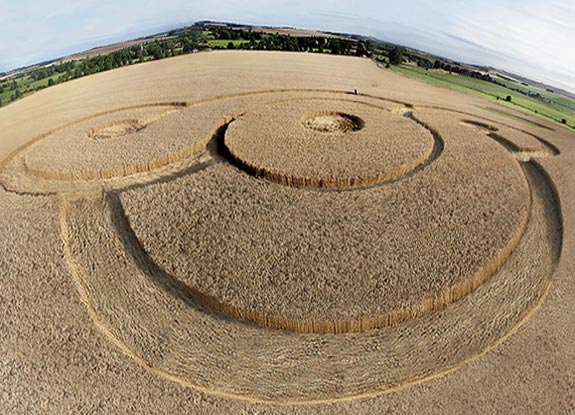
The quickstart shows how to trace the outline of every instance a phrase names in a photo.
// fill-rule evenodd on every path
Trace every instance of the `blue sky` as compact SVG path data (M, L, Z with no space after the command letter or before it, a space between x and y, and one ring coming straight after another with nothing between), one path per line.
M363 34L417 48L465 62L489 65L504 69L575 92L575 0L493 0L471 1L441 0L364 1L354 0L280 0L229 0L225 1L169 0L158 1L142 0L0 0L0 72L84 50L96 46L149 34L206 19L232 21L251 24L287 26Z

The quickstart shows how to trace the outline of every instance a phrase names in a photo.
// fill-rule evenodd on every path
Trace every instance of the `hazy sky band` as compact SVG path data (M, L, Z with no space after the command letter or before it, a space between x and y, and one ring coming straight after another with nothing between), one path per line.
M571 0L525 0L521 1L487 0L468 2L451 0L437 1L420 0L368 1L298 0L285 1L241 0L215 1L164 0L160 2L145 0L86 0L80 1L0 0L0 72L77 52L96 46L140 36L167 29L183 26L204 19L307 28L369 35L466 62L498 67L575 92L575 2Z

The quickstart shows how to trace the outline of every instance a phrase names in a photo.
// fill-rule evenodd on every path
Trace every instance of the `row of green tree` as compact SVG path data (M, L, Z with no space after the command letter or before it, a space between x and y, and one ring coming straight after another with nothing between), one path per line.
M264 35L260 32L251 30L237 29L213 28L207 30L211 32L215 39L224 40L252 40L256 41L261 40Z
M499 82L488 74L485 74L478 71L474 71L467 68L446 62L437 59L433 62L426 58L416 55L404 52L402 48L397 45L388 51L388 59L390 64L397 65L402 64L405 60L417 63L418 66L426 69L440 69L452 73L456 73L463 76L479 79L497 84L504 87L508 88L508 86Z
M215 39L221 39L225 40L230 39L226 49L272 50L328 53L340 55L346 55L365 56L369 55L368 46L367 42L338 38L332 38L317 36L305 36L299 37L281 34L265 34L248 30L230 30L217 28L209 30ZM233 41L242 40L241 44ZM215 49L224 47L213 46Z

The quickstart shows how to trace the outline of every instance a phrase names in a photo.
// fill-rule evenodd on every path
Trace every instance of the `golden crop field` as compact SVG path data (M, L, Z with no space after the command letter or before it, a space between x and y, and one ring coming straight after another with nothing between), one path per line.
M551 124L541 129L486 110L483 99L437 88L383 69L368 59L300 53L221 51L184 56L122 68L58 85L0 109L0 229L4 236L0 241L0 372L5 413L264 413L268 414L477 413L567 413L573 409L575 288L573 255L575 134Z

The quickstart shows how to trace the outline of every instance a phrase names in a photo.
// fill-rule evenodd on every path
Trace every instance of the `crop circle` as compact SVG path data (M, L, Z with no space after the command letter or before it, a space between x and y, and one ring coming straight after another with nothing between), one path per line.
M444 156L431 165L430 169L405 180L352 192L319 192L266 183L254 186L250 176L229 166L216 165L188 178L180 178L173 194L166 186L158 198L146 197L141 191L129 192L126 204L136 235L156 263L183 284L208 295L231 315L242 316L264 326L303 332L352 332L384 327L440 309L463 297L491 276L501 263L505 261L523 235L529 210L529 190L518 163L496 147L485 145L484 138L466 141L468 155ZM454 200L452 187L429 189L438 174L453 182L461 196ZM500 174L478 177L474 172L486 170L495 165ZM137 216L138 206L150 206L150 212L144 217ZM478 160L471 148L484 151L488 160ZM172 207L168 213L161 208L169 199ZM484 190L483 198L473 197L479 187ZM511 189L504 195L497 193L500 188ZM428 189L426 196L412 189ZM166 222L180 225L166 227Z
M286 185L316 188L349 188L367 186L405 177L437 156L440 145L429 130L411 118L393 112L368 100L330 100L319 99L285 100L270 103L248 111L230 124L223 139L225 147L236 165L253 175Z
M364 121L360 118L356 116L339 112L324 111L317 113L305 115L302 119L302 125L307 128L316 131L329 133L340 132L345 133L362 129L364 125Z
M8 190L61 193L61 227L67 262L76 285L97 326L143 366L184 385L253 401L280 402L322 402L381 393L449 371L489 349L510 333L542 302L560 251L561 230L553 188L540 166L530 161L530 151L547 152L544 142L515 130L491 126L469 115L437 108L403 105L380 98L330 91L281 90L238 94L176 105L162 104L113 110L83 119L40 136L2 163L0 174ZM67 144L72 150L66 164L57 160Z

